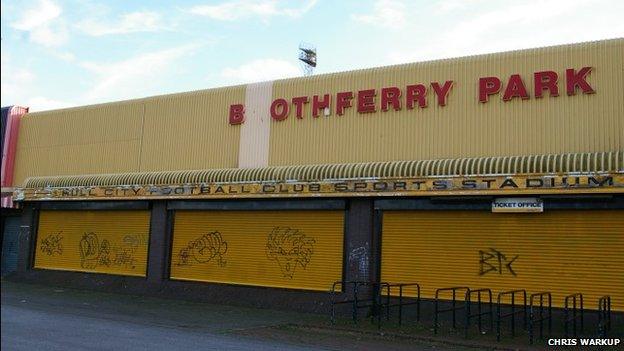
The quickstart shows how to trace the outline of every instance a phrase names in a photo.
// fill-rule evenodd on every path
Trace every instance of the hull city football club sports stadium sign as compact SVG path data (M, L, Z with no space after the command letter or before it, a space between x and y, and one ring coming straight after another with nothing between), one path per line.
M452 177L410 178L376 178L352 180L338 180L311 182L273 182L207 183L167 185L84 186L37 188L18 189L13 196L19 201L74 200L149 199L227 198L310 197L392 196L476 195L520 194L587 193L615 193L624 191L624 173L588 175L496 176Z

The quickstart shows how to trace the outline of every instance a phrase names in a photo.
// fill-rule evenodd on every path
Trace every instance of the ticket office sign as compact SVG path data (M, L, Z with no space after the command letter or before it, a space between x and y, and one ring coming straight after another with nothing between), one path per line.
M532 197L530 198L499 198L495 199L492 203L492 212L497 213L541 213L544 209L543 204L543 200L539 198Z

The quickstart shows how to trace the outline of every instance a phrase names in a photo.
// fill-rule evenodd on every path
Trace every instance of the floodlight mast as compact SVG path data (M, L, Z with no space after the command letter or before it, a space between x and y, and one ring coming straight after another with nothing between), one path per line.
M301 61L301 65L304 75L308 76L312 75L314 69L317 65L317 52L315 47L310 44L306 44L302 43L299 47L299 60Z

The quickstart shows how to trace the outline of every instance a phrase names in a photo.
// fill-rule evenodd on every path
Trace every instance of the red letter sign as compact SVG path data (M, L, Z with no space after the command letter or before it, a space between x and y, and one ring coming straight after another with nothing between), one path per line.
M285 120L288 116L289 109L288 102L284 99L281 98L274 100L271 105L270 110L271 116L274 120L279 121ZM282 111L278 112L278 109Z
M338 116L340 116L344 114L344 109L352 106L351 103L351 99L353 99L353 93L349 91L350 92L339 92L337 93L336 102L336 112Z
M296 97L292 98L292 103L295 105L296 109L296 116L299 120L303 118L303 105L307 103L308 103L308 99L307 95L302 97Z
M312 106L313 117L318 117L319 115L319 110L327 108L329 108L330 104L330 96L329 94L325 94L323 100L319 100L319 96L318 95L314 95L313 97Z
M243 123L245 119L244 110L244 105L240 104L235 104L230 106L229 120L229 124L234 125L241 124Z
M483 103L488 102L489 95L495 94L499 92L501 88L501 82L499 78L495 77L486 77L479 79L479 101Z
M388 106L392 104L394 111L400 111L401 107L400 99L401 93L400 89L396 87L381 88L381 111L388 111Z
M433 82L431 83L432 87L436 94L438 99L438 105L441 106L445 106L447 97L453 84L453 81L446 81L443 87L440 87L439 83L437 82Z
M367 90L362 90L358 91L358 104L357 111L360 113L368 113L376 111L375 105L374 98L376 94L374 89Z
M518 74L511 75L504 93L503 101L510 101L515 97L519 97L524 100L525 99L530 99L525 86L520 75Z
M414 102L417 101L420 108L424 108L427 107L426 95L427 91L426 87L421 84L415 85L408 85L406 88L406 109L414 109Z
M577 73L575 73L574 69L566 69L566 75L567 95L576 95L576 87L580 87L584 94L590 94L595 92L586 80L586 76L589 74L593 67L584 67Z
M558 76L556 72L552 71L544 71L540 72L534 72L534 80L535 98L543 98L543 90L549 90L550 97L554 97L558 96L558 88L557 84Z

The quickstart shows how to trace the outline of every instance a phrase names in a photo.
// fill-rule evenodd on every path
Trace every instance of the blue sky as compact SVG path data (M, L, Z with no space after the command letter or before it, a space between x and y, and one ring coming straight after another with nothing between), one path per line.
M14 104L29 106L35 111L89 104L303 75L296 57L300 42L314 43L319 53L319 65L315 74L402 63L609 38L624 37L624 0L529 0L517 1L455 0L438 1L376 0L345 1L315 0L288 1L272 0L118 1L64 0L3 1L1 2L2 106Z

